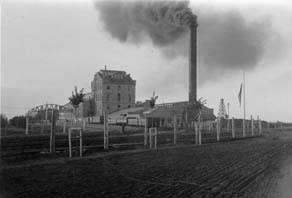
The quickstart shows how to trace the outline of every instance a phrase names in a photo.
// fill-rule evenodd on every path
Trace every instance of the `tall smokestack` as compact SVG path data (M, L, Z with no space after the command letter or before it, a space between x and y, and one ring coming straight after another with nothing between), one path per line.
M197 101L197 58L197 43L196 39L197 35L197 25L198 27L197 20L197 16L193 14L190 20L190 26L189 24L190 30L190 45L189 64L189 102L193 102Z

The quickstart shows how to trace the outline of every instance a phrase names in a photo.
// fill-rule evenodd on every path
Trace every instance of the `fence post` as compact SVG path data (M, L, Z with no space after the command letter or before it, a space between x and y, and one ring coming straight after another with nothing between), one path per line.
M199 123L195 122L195 144L198 144L198 124Z
M85 131L86 127L86 119L82 118L82 130Z
M4 135L7 136L7 132L8 126L6 122L5 127L5 131ZM1 135L0 133L0 137L1 139ZM1 131L1 130L0 129L0 131Z
M108 149L108 128L107 115L105 111L104 116L104 149Z
M52 122L51 127L50 142L50 151L51 153L55 153L55 127L56 123L54 111L52 109Z
M234 118L232 116L232 137L234 140L235 136L235 127Z
M67 133L66 132L66 119L63 124L63 134Z
M72 155L72 151L71 138L71 128L67 129L69 130L68 133L69 147L69 156L71 159Z
M221 125L219 116L217 119L217 131L216 129L217 135L217 141L220 141L220 130L221 126L219 125Z
M80 139L79 137L80 141L80 157L82 157L82 131L84 130L80 130Z
M201 145L201 141L202 135L201 133L202 133L201 129L202 130L201 124L203 123L199 122L198 130L199 132L199 145Z
M262 134L262 124L260 119L258 115L257 118L258 122L259 134Z
M260 119L260 129L261 135L263 133L262 128L262 121Z
M44 132L44 128L45 124L43 121L41 124L41 134L45 133Z
M185 128L188 128L188 115L186 111L185 118L185 124L186 124Z
M152 131L150 127L149 132L149 147L151 150L152 146Z
M251 116L251 128L252 136L254 136L254 121L252 115Z
M174 140L173 138L174 142L174 145L176 145L177 141L177 132L176 119L176 115L174 115L174 138L173 136Z
M144 144L145 148L147 145L147 141L148 137L147 139L148 126L147 115L145 115L145 122L144 135Z
M243 119L243 125L242 123L243 129L243 137L247 136L246 135L246 127L245 123L246 125L246 121L247 120Z
M157 128L155 128L155 140L154 145L155 143L154 148L157 149Z
M28 135L29 122L29 118L27 113L26 118L26 133L25 131L26 135Z
M259 120L259 116L257 116L257 122L256 120L258 128L258 132L260 135L260 127Z

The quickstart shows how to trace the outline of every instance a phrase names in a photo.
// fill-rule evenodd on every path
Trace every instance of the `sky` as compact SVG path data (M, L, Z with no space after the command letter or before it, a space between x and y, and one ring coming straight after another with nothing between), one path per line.
M16 115L23 114L33 107L47 103L63 105L67 103L74 86L85 89L85 93L91 91L90 85L95 73L106 66L110 69L127 71L136 81L136 101L144 101L150 97L154 90L159 97L157 103L181 101L188 101L188 31L184 29L176 34L172 34L173 27L162 24L163 29L150 23L142 12L134 13L135 3L127 1L106 5L89 0L62 0L58 1L38 0L3 0L1 7L1 112L10 118ZM261 119L272 121L292 121L292 55L292 5L288 0L270 1L228 1L211 0L207 1L192 1L187 5L198 18L198 98L202 97L207 100L207 106L214 109L215 116L218 112L220 98L224 98L225 103L230 102L230 115L239 118L243 118L243 107L239 105L238 95L244 72L246 84L246 113L247 117L259 115ZM138 5L144 6L143 2Z

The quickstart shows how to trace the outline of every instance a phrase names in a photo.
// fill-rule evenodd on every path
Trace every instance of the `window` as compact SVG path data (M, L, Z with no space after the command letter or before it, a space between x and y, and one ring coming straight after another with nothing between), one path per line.
M119 86L118 84L118 90L122 89L121 88L120 84Z
M120 105L117 105L118 108L120 108Z
M109 108L111 107L107 106L107 110L111 109Z
M128 105L128 108L131 108L131 105Z
M108 91L110 88L109 84L107 87Z
M131 94L129 94L128 97L129 102L131 102Z
M121 94L119 92L117 96L118 96L118 101L122 100L121 99Z
M110 99L110 93L107 93L106 98L107 101L111 100Z

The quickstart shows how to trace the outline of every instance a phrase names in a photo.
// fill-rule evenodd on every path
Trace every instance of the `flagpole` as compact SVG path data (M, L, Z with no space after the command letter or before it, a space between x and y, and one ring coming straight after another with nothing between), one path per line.
M247 136L246 135L246 128L245 124L246 116L246 108L245 93L245 73L243 70L243 98L244 102L243 100L244 106L244 112L243 127L243 137Z

